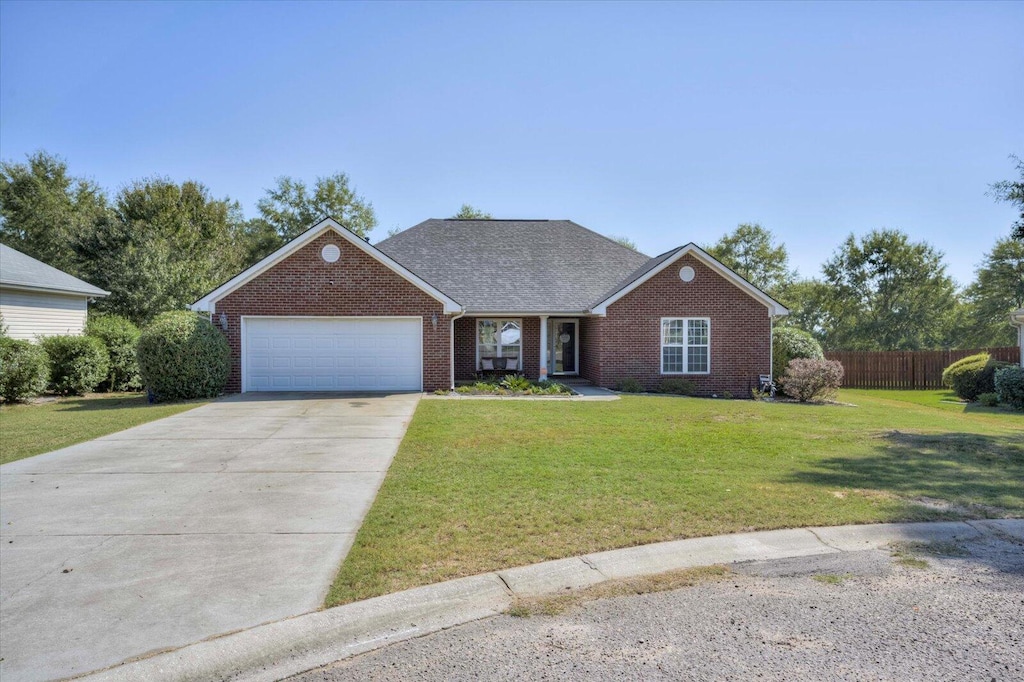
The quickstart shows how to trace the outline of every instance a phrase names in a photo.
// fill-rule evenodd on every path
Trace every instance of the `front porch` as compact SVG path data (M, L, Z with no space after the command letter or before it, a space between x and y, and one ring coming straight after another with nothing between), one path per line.
M591 318L583 317L502 315L498 316L467 316L455 320L454 351L455 381L460 382L473 380L481 373L521 373L533 380L549 378L565 382L573 380L596 382L587 370L594 365L586 361L587 352L592 345L587 341Z

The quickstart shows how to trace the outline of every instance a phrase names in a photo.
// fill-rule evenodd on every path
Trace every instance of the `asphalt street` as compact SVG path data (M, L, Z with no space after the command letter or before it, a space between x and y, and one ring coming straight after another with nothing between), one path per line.
M904 553L874 550L733 565L726 577L679 590L587 601L558 616L497 616L394 645L291 678L303 682L359 680L703 680L716 679L803 680L1024 680L1024 543L1014 539L989 537L969 542L908 547Z

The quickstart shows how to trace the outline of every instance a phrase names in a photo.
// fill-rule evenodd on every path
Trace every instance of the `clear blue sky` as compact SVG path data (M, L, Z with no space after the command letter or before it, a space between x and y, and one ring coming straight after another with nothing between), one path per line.
M4 0L0 5L0 157L12 161L40 148L65 156L75 174L87 175L112 191L129 180L155 174L203 181L215 195L236 198L254 216L256 201L279 174L306 179L343 170L379 213L378 240L390 228L450 215L465 201L501 217L569 218L603 233L631 236L650 255L689 241L708 244L743 221L760 221L785 241L801 274L812 275L846 235L881 227L899 228L946 251L951 273L962 283L998 237L1008 234L1015 211L984 196L990 182L1014 177L1010 153L1024 156L1024 3L809 4L251 3L32 3Z

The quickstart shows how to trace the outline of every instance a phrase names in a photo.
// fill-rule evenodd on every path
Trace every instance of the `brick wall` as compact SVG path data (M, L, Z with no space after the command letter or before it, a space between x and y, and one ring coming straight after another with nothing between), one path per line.
M450 379L449 346L450 318L443 313L443 305L334 232L328 231L216 303L215 319L222 313L227 314L229 327L226 333L232 352L232 369L227 388L230 393L240 391L240 316L245 315L320 316L423 316L423 386L426 391L449 388ZM342 256L334 263L327 263L320 256L321 249L328 243L338 245ZM431 322L436 313L438 320L436 327Z
M579 368L580 376L597 385L601 385L601 335L604 318L596 317L592 318L580 318L579 323L580 349Z
M594 370L584 355L584 372L599 373L599 385L612 387L621 379L635 377L648 389L654 389L664 377L660 374L661 344L660 321L662 317L710 317L710 375L676 375L695 382L701 395L730 391L735 397L746 397L760 375L770 372L770 317L766 307L694 257L687 255L609 307L607 316L598 323L600 331L599 370ZM681 282L678 272L684 264L695 268L695 279L688 283Z

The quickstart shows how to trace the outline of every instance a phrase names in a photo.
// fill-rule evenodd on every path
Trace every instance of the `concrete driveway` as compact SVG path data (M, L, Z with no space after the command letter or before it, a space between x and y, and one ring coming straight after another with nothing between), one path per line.
M0 676L6 682L60 678L109 666L131 658L319 608L336 571L377 492L419 400L419 394L376 396L305 394L251 394L224 399L181 414L81 444L0 467Z

